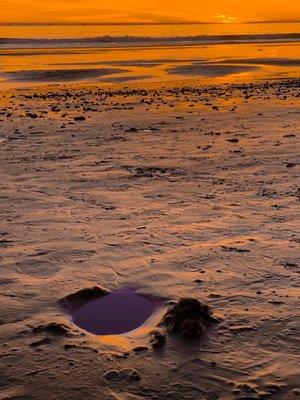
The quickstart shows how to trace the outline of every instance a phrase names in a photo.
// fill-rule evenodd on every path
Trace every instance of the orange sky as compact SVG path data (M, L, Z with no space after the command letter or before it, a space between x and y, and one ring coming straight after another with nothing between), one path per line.
M198 0L74 0L0 0L0 23L13 22L88 22L176 22L206 21L211 22L220 21L224 22L271 21L277 20L286 21L300 21L300 0L208 0L204 1Z

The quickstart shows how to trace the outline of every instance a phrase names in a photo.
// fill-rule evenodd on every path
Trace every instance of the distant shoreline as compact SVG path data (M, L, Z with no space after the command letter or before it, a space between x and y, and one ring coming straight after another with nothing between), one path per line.
M254 21L225 23L219 22L207 22L203 21L197 22L187 22L183 21L177 22L122 22L115 23L101 22L85 23L87 22L76 22L72 23L64 22L45 22L41 23L29 22L24 23L20 22L14 22L0 23L0 26L63 26L161 26L188 25L237 25L260 24L299 24L300 22L299 20L292 21L284 20L279 20L275 21Z

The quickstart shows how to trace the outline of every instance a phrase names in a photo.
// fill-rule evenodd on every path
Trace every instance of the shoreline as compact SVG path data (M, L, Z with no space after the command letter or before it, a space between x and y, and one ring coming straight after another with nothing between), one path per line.
M84 89L90 91L97 91L101 90L105 93L121 93L126 95L129 91L136 90L143 92L149 92L159 90L163 90L167 92L176 89L190 90L191 91L204 89L207 90L219 88L221 89L238 90L244 88L259 88L265 85L272 87L277 85L279 86L289 84L296 86L300 85L300 78L296 77L272 77L268 78L253 78L236 80L235 84L229 81L225 82L212 83L215 79L210 82L200 81L200 79L194 78L187 79L156 82L136 82L105 84L102 82L74 82L38 84L38 83L34 86L26 86L18 88L0 88L0 95L19 94L37 91L42 92L70 90L75 91L80 91Z

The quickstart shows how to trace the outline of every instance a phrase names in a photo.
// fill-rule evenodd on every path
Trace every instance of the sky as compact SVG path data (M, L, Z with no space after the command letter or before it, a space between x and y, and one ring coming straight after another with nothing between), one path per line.
M90 23L161 23L192 22L222 22L227 23L231 22L272 21L300 21L300 0L183 0L55 0L0 0L0 23L18 22L23 23L42 23L46 22L73 23L79 22Z

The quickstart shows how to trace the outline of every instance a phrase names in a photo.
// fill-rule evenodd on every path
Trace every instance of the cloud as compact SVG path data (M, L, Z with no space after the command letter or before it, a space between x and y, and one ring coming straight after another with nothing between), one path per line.
M216 0L208 2L201 2L197 0L185 0L184 2L176 0L72 0L0 0L0 22L16 21L21 22L68 22L72 21L85 22L180 22L204 21L211 22L215 21L227 22L259 20L300 20L300 13L299 0L288 0L284 2L280 0L252 0L246 3L240 0Z

